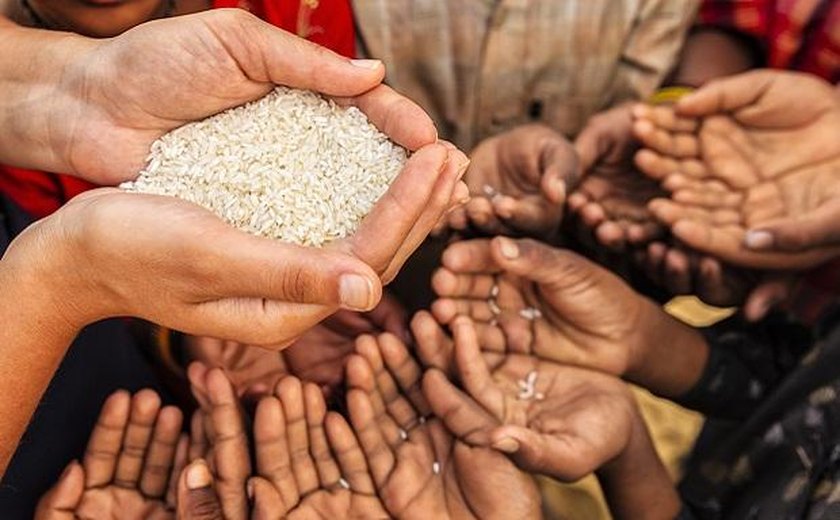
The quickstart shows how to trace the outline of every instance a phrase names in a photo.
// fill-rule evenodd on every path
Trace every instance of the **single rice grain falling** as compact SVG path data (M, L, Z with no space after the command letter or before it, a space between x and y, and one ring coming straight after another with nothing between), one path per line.
M339 480L339 484L342 488L346 489L350 489L350 486L348 482L342 476Z
M120 185L127 191L178 197L204 207L234 226L253 234L307 246L317 246L352 234L401 171L407 159L406 151L389 140L355 107L343 108L313 92L278 87L263 98L173 130L153 143L146 167L135 181Z
M401 429L400 428L399 433L400 437L403 441L408 439L408 434L405 430Z
M440 464L440 463L436 461L436 462L433 463L432 467L433 473L437 475L440 474L440 469L441 471Z

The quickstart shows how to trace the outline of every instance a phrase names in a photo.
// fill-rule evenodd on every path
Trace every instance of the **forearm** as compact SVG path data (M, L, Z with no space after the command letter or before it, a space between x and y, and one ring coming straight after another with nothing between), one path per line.
M67 349L77 332L76 328L66 321L57 310L57 305L42 292L42 288L49 286L54 281L45 279L28 269L20 269L16 263L4 258L0 263L0 395L4 396L0 403L0 476L1 478L35 409Z
M677 490L654 448L641 415L637 413L637 419L628 445L619 456L601 468L597 474L614 519L651 520L672 520L679 514L681 503Z
M740 38L729 32L710 28L698 28L689 36L683 49L680 61L670 83L698 87L714 79L737 74L755 67L755 54L748 44L746 38Z
M93 42L89 39L67 33L23 28L0 16L0 163L50 171L71 172L72 168L64 152L68 147L72 128L78 112L78 101L65 91L62 81L71 65L80 58Z
M644 320L643 333L627 371L624 375L626 379L647 389L658 395L673 399L683 395L695 386L705 372L709 355L709 347L702 333L672 317L651 301L647 300L643 304L643 311L648 317Z

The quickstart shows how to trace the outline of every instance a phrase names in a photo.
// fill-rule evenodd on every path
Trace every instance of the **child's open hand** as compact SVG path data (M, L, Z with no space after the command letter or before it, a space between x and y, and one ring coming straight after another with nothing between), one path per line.
M132 396L126 391L115 392L106 400L90 438L82 464L73 461L63 473L58 482L40 501L35 517L39 520L56 520L66 518L118 518L142 520L151 519L163 520L175 518L176 496L179 475L186 464L187 454L187 438L181 435L182 414L178 408L170 406L161 408L160 397L152 390L143 390Z
M767 269L803 269L813 267L838 254L837 244L820 242L817 228L831 228L840 186L836 173L840 165L840 98L828 82L800 74L759 71L712 83L680 101L675 107L636 107L634 132L647 148L638 153L636 160L639 167L671 193L670 198L652 201L650 207L659 220L671 228L674 235L688 246L736 265ZM760 231L789 221L788 230L796 223L810 226L791 245L790 233L783 233L774 247L774 234Z
M520 471L503 455L488 447L473 447L456 439L439 419L426 416L428 408L420 391L421 369L408 352L404 343L395 336L386 333L376 338L369 336L360 339L357 348L358 355L351 357L348 366L348 405L352 424L367 459L376 489L390 515L399 518L540 518L540 499L533 479Z

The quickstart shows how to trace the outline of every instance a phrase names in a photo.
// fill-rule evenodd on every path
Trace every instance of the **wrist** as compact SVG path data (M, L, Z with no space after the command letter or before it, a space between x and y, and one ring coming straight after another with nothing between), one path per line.
M637 336L631 343L631 355L624 375L626 379L662 396L671 398L680 396L694 386L701 376L708 359L708 346L704 337L700 332L671 316L660 307L649 300L645 299L642 306L640 323L635 328Z
M72 172L71 162L68 155L74 128L78 124L82 111L80 94L67 79L79 76L76 72L89 48L98 45L95 41L74 34L25 28L9 22L0 24L0 47L7 51L0 55L0 83L4 83L4 97L0 101L0 127L3 137L0 141L0 161L23 167L56 172Z
M643 419L634 402L634 422L627 445L620 454L597 471L597 475L614 518L670 520L676 517L680 510L681 502L675 486L671 478L656 452Z

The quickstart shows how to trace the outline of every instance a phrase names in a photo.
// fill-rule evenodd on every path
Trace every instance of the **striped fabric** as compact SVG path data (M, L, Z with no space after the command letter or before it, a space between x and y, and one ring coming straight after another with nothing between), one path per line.
M442 136L469 150L482 139L528 121L542 121L569 135L577 133L591 114L627 99L646 99L657 87L673 65L688 27L693 23L697 5L696 0L352 0L362 53L385 60L390 84L419 102L435 119Z

